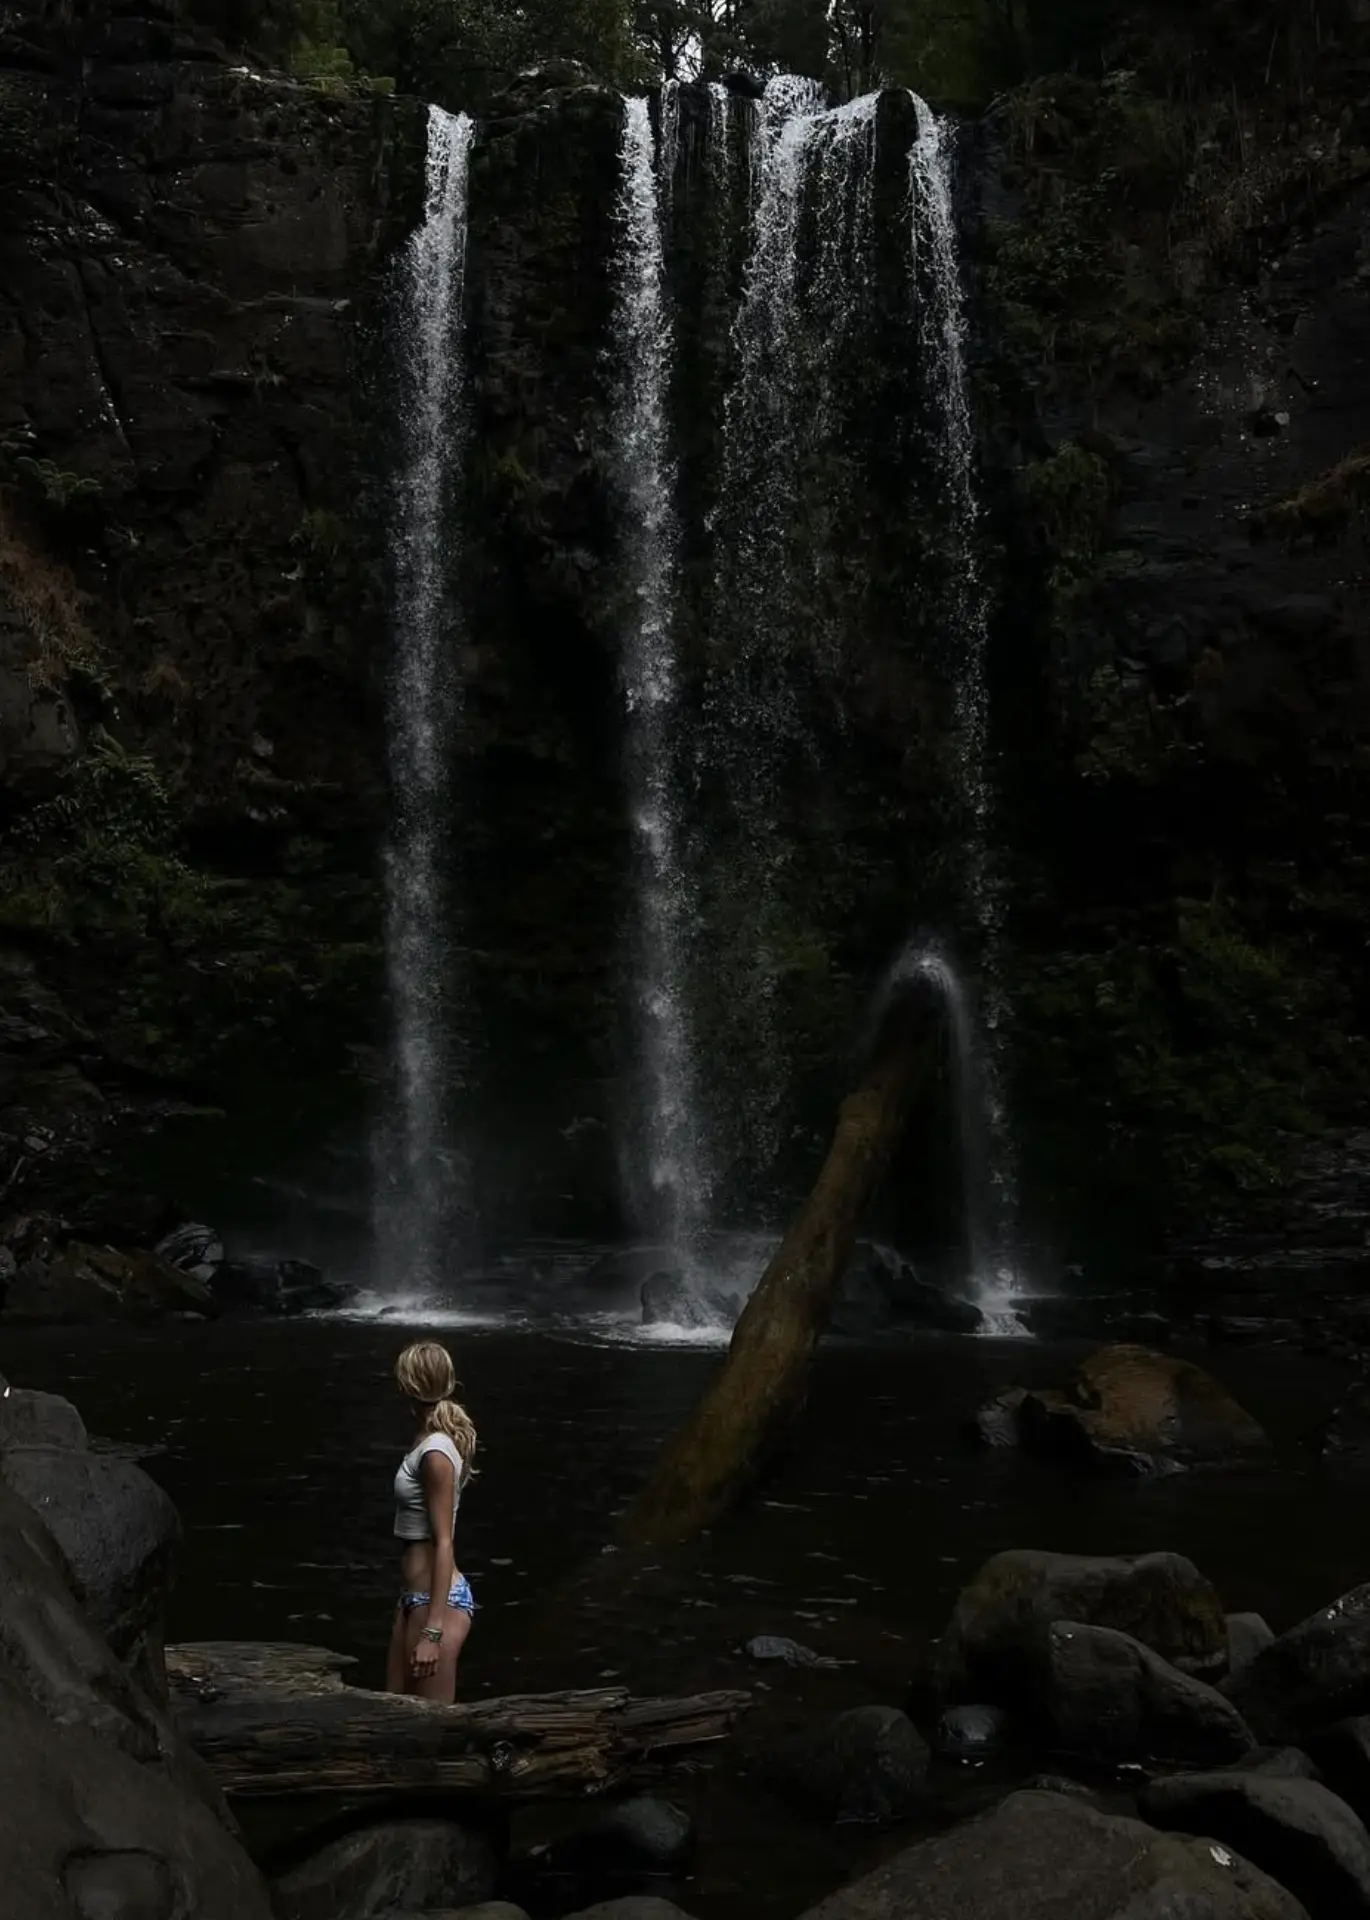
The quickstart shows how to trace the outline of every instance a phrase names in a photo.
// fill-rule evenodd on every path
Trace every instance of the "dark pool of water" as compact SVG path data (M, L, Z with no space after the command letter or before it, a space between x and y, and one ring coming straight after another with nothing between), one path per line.
M611 1576L559 1603L561 1584L609 1542L616 1518L719 1359L710 1351L596 1345L540 1335L489 1331L448 1334L481 1435L481 1473L463 1501L458 1552L481 1606L461 1677L466 1695L592 1685L611 1678L642 1694L723 1685L754 1685L759 1708L732 1753L670 1789L693 1805L702 1830L698 1865L677 1896L704 1920L792 1916L889 1843L861 1833L823 1834L789 1819L746 1780L747 1755L782 1724L863 1700L899 1701L928 1638L941 1629L959 1586L990 1553L1011 1545L1115 1553L1168 1547L1191 1555L1218 1584L1230 1609L1252 1608L1285 1625L1368 1575L1370 1546L1357 1503L1316 1469L1299 1440L1334 1401L1344 1374L1279 1348L1251 1349L1210 1362L1277 1439L1279 1465L1256 1472L1182 1476L1157 1482L1078 1482L1037 1464L967 1450L964 1418L1002 1385L1060 1380L1074 1355L1069 1346L932 1338L886 1347L831 1347L820 1354L800 1448L752 1508L696 1544L680 1564L621 1589ZM0 1339L0 1369L14 1382L68 1393L96 1433L153 1449L145 1464L178 1504L187 1530L172 1620L173 1638L310 1639L357 1655L363 1681L376 1682L396 1588L389 1485L409 1433L389 1372L407 1330L339 1322L31 1331ZM794 1676L748 1667L735 1650L753 1632L785 1632L846 1663L838 1671Z

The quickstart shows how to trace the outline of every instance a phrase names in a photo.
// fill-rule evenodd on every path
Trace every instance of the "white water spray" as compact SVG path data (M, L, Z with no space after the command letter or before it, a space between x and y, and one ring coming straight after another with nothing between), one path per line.
M627 716L625 757L636 852L634 965L640 1095L625 1156L639 1227L687 1250L707 1222L711 1184L696 1097L686 949L695 906L681 830L679 679L673 630L678 538L668 415L672 339L665 296L662 224L666 169L675 165L675 147L664 139L659 177L647 101L624 101L612 348L617 369L613 441L624 506L625 572L630 602L623 633L621 677Z
M385 863L388 969L394 1033L394 1080L390 1107L378 1142L375 1229L379 1278L386 1292L423 1295L436 1284L464 1196L447 1117L453 1077L450 911L444 877L450 837L451 760L461 701L451 589L456 557L453 520L465 446L462 324L472 120L429 108L425 216L404 253L396 318L401 454L392 527L394 654L388 705L393 824Z

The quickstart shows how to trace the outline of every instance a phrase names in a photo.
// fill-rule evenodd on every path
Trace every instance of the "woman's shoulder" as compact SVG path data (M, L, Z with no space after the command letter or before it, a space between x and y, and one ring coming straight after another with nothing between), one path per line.
M436 1432L423 1437L409 1457L417 1468L425 1454L434 1451L439 1451L446 1455L460 1474L463 1463L461 1452L449 1436L440 1432Z

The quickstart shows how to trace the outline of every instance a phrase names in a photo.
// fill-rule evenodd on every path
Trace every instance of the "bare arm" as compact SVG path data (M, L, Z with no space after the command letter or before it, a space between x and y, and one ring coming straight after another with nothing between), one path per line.
M453 1538L453 1504L455 1488L455 1471L451 1460L441 1450L433 1449L421 1456L420 1470L434 1546L427 1625L440 1630L446 1623L448 1611L447 1604L455 1569Z

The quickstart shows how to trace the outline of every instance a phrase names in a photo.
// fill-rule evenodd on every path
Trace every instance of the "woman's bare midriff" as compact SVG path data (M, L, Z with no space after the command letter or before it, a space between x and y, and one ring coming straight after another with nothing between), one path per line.
M411 1542L405 1546L402 1557L401 1568L405 1591L431 1591L431 1579L435 1544L431 1541ZM454 1565L453 1581L459 1576L460 1569Z

